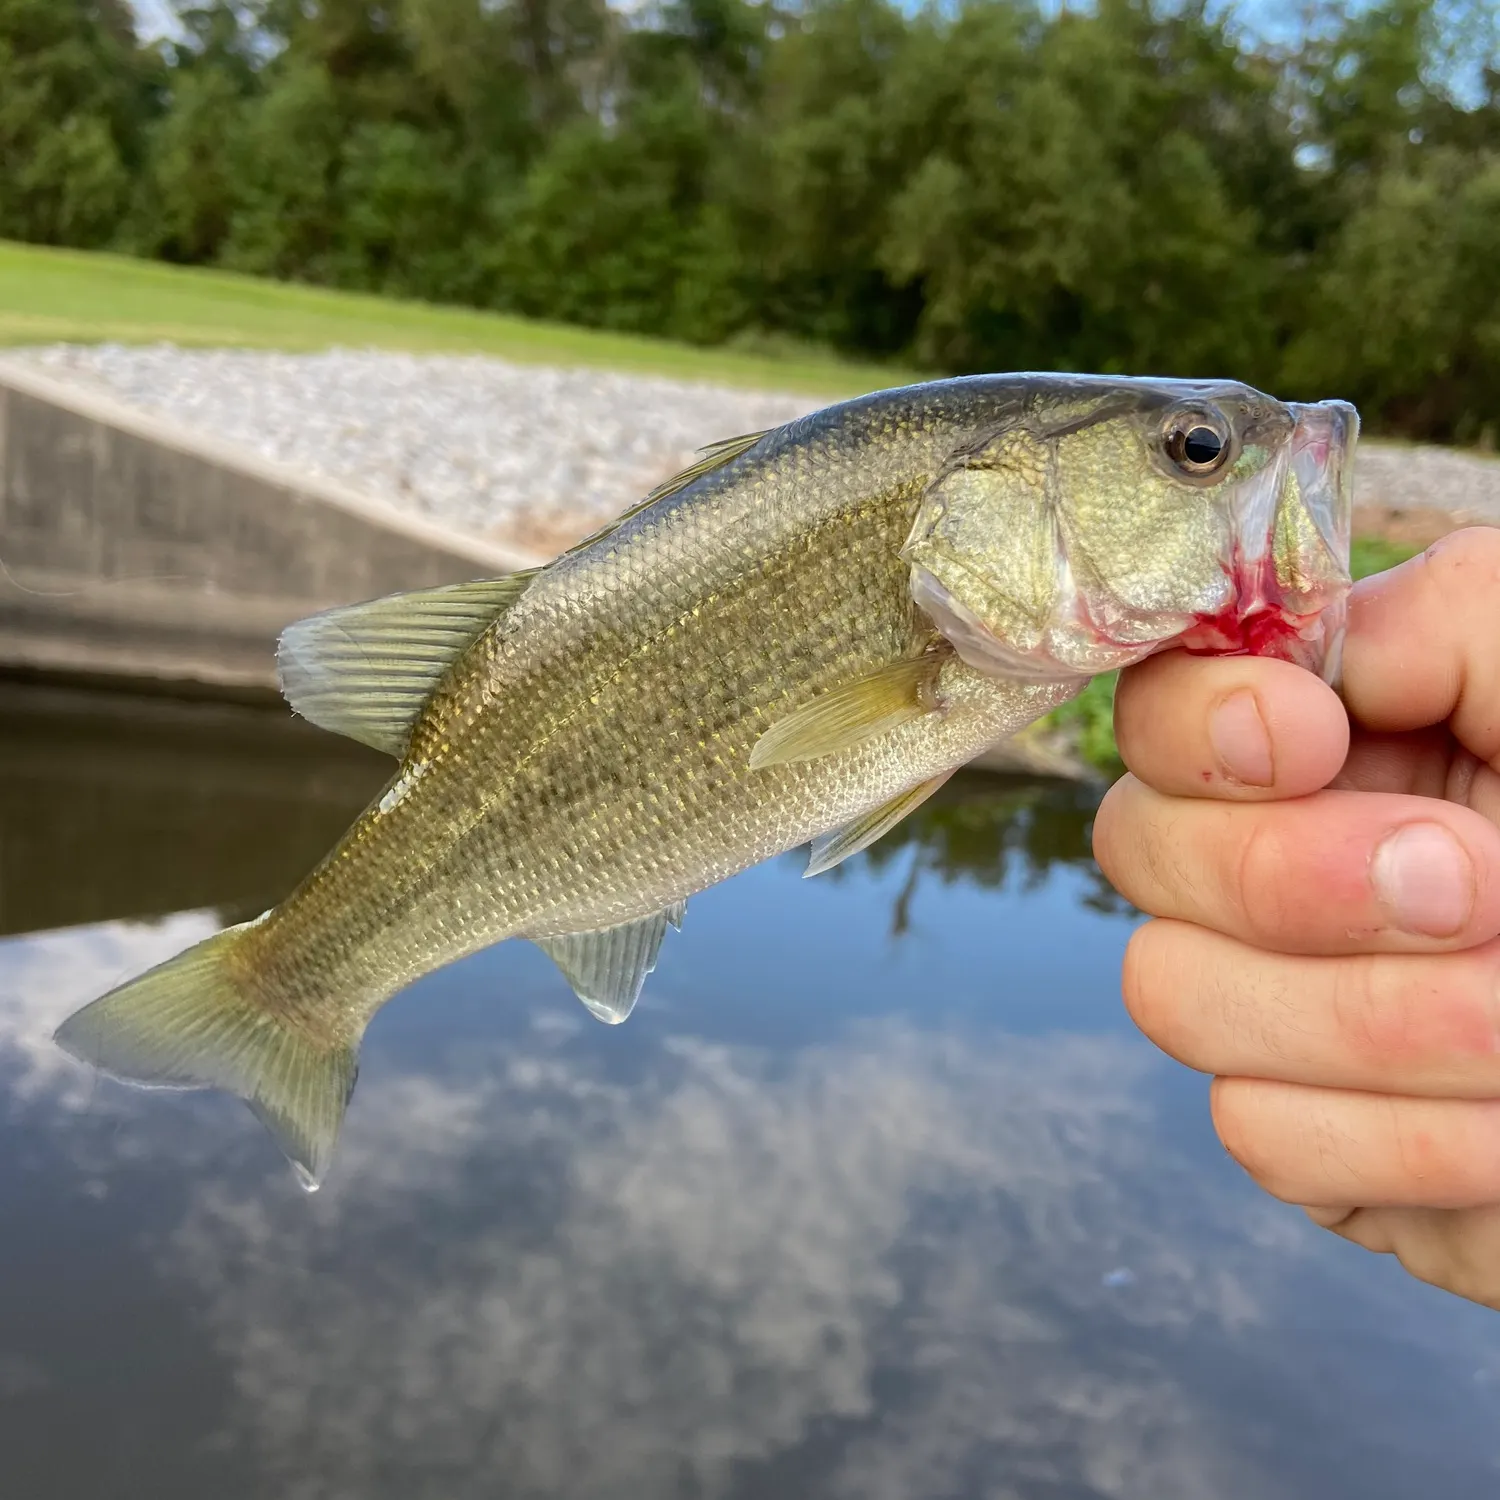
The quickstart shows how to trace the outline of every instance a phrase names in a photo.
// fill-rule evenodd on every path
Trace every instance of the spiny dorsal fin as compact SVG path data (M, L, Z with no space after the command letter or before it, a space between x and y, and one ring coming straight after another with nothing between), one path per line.
M680 901L650 917L606 929L533 940L555 962L587 1009L598 1019L612 1025L622 1023L633 1010L647 974L653 971L667 923L680 930L686 905Z
M405 750L414 721L446 672L492 621L514 604L540 570L529 570L498 578L394 595L317 614L287 627L279 640L278 667L282 691L292 708L314 723L399 757Z
M695 462L653 489L640 505L627 512L627 516L640 508L677 493L699 478L727 464L750 449L766 435L768 429L717 441L698 450L699 455Z
M933 691L944 654L933 652L884 665L860 678L823 693L767 730L752 748L749 763L752 770L820 757L840 751L937 709Z
M770 429L718 441L699 450L699 458L690 466L657 486L643 498L619 514L598 530L569 547L561 556L570 557L606 538L618 530L629 520L654 503L677 493L699 478L726 464L751 449Z
M943 773L900 794L840 828L813 841L808 865L804 873L805 879L825 872L876 841L938 790L953 775L952 771Z

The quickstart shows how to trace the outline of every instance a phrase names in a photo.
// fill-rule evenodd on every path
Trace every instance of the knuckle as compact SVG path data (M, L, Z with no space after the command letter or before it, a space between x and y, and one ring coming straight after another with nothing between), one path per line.
M1449 585L1460 583L1467 587L1480 586L1487 588L1500 581L1500 527L1468 527L1448 534L1426 549L1424 560L1437 582Z
M1393 1098L1386 1105L1400 1174L1397 1191L1404 1200L1428 1206L1461 1206L1500 1198L1500 1136L1500 1101L1454 1102L1436 1111Z
M1401 956L1363 955L1332 961L1332 1039L1359 1077L1410 1083L1418 1079L1426 1091L1453 1087L1470 1093L1479 1088L1500 1094L1500 948L1488 952L1445 956L1439 960Z
M1268 816L1249 817L1238 835L1238 846L1225 867L1222 894L1231 915L1237 914L1253 941L1278 948L1298 916L1287 900L1289 863L1278 828Z
M1414 1048L1411 1023L1412 1015L1405 991L1408 987L1400 966L1382 962L1378 955L1361 955L1337 962L1333 967L1332 1006L1335 1039L1340 1048L1348 1053L1355 1064L1370 1068L1377 1076L1392 1064L1411 1059Z
M1265 1128L1267 1110L1275 1107L1270 1098L1273 1089L1251 1080L1217 1078L1211 1087L1210 1098L1213 1125L1225 1150L1235 1162L1266 1190L1273 1192L1279 1175L1273 1142Z

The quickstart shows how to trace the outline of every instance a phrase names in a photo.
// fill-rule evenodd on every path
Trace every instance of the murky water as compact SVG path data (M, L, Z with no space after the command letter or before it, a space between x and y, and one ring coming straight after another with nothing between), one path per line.
M868 855L812 883L788 857L696 899L627 1027L592 1023L536 949L508 944L423 981L376 1018L337 1168L323 1193L308 1199L243 1106L211 1095L144 1094L93 1079L50 1047L49 1031L73 1006L215 927L264 907L316 857L379 782L383 764L338 742L252 711L10 688L0 696L0 1495L21 1500L565 1497L569 1500L980 1500L1318 1500L1488 1496L1500 1492L1500 1319L1409 1281L1396 1267L1320 1234L1249 1186L1212 1140L1202 1081L1158 1057L1121 1013L1116 967L1132 922L1087 861L1088 796L983 778L961 781Z

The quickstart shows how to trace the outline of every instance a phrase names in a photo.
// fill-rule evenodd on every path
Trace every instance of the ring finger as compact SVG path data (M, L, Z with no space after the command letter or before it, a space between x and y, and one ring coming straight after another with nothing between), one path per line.
M1211 1092L1214 1124L1226 1149L1266 1191L1287 1202L1333 1208L1404 1206L1467 1208L1500 1202L1500 1102L1399 1097L1244 1078L1217 1078Z
M1260 951L1213 931L1180 922L1154 921L1137 930L1128 946L1123 977L1124 998L1134 1021L1154 1043L1180 1062L1205 1073L1398 1094L1500 1099L1500 940L1452 956L1376 955L1307 958Z

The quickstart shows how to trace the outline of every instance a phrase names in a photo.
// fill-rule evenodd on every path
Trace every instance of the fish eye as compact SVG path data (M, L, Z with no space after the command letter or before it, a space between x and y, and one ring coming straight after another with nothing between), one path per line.
M1215 415L1206 412L1179 415L1168 427L1165 440L1167 454L1175 465L1186 474L1196 476L1212 473L1222 465L1228 456L1230 448L1229 436L1226 425Z

